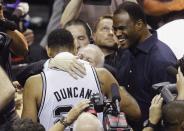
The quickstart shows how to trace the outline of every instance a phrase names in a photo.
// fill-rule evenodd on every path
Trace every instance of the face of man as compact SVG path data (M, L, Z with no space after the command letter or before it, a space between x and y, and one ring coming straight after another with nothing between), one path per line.
M114 26L113 24L115 34L117 37L119 41L120 46L123 48L128 48L136 45L137 43L138 37L137 33L138 34L135 26L135 22L132 20L127 12L122 12L119 14L115 14L113 18L113 22Z
M113 20L109 18L105 18L101 20L100 21L97 26L96 32L94 34L94 40L96 45L101 46L108 47L112 47L116 46L117 43L117 39L113 31Z
M81 25L73 25L66 27L66 30L70 31L74 38L74 42L77 50L78 50L82 47L84 47L90 43L86 32L83 26Z

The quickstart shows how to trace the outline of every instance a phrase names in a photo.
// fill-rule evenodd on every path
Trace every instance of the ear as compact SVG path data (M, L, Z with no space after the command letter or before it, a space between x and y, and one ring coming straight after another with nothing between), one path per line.
M51 56L51 50L50 47L49 49L47 45L45 48L47 52L48 57L50 58Z
M136 20L135 29L138 31L142 30L142 29L144 25L143 21L141 19L137 21Z

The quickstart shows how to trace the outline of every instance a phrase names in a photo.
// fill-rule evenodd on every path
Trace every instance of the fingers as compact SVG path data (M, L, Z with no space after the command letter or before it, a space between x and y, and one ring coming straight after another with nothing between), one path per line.
M74 63L71 68L71 70L75 73L77 73L75 74L82 78L84 77L85 73L85 68L81 67L83 68L80 67L85 65L79 65L76 63Z
M157 104L162 105L163 101L163 99L160 94L158 95L156 95L152 100L151 104Z
M80 62L74 59L72 63L70 64L70 68L67 70L68 72L73 78L78 79L78 77L79 77L83 78L86 74L86 71L84 66L83 63Z
M74 64L74 67L78 69L79 70L81 74L86 75L86 70L83 63L82 63L78 61L77 60Z
M67 71L70 75L71 76L75 79L77 80L78 78L79 77L75 74L77 73L75 73L71 70L67 70Z
M80 112L85 111L83 110L87 108L88 107L89 107L90 100L88 100L84 99L86 100L81 100L74 108L76 109L78 113L82 113Z
M90 102L90 100L86 99L82 100L75 106L77 107L85 109L84 107L88 107Z

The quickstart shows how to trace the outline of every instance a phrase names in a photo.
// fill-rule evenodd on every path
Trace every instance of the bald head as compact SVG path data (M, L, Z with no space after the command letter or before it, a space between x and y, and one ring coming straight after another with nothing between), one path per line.
M103 131L103 128L101 123L97 118L97 117L92 114L87 112L83 112L78 118L74 124L73 130L76 131Z
M183 130L182 131L184 130L184 101L182 100L175 100L177 101L173 101L163 106L162 112L164 124L168 131L172 130L173 131L177 131L179 130L175 130L179 128Z
M103 67L104 61L104 55L100 48L96 45L90 44L85 47L81 48L78 52L78 54L80 57L82 59L89 62L92 66L97 67Z

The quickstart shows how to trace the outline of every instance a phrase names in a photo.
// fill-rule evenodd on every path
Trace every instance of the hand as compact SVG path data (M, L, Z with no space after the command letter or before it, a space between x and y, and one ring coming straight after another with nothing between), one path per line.
M156 95L152 100L151 105L149 109L149 119L152 124L157 124L159 121L161 117L162 113L161 109L163 101L163 97L162 99L161 95Z
M29 46L33 43L34 39L34 34L32 30L31 29L27 29L23 34L25 37Z
M88 107L89 107L90 100L85 100L87 99L83 100L82 100L69 111L67 115L66 120L69 125L73 123L84 110L85 109Z
M177 89L178 93L177 100L184 100L184 77L181 71L180 67L178 68L177 81Z
M78 61L76 56L73 56L72 54L65 52L63 53L61 53L57 55L52 59L51 60L49 64L49 68L51 68L55 67L59 69L63 70L69 73L73 78L78 79L78 76L82 78L82 76L83 78L85 74L86 76L86 71L84 65Z
M15 89L23 89L23 88L18 81L13 81L12 83Z

